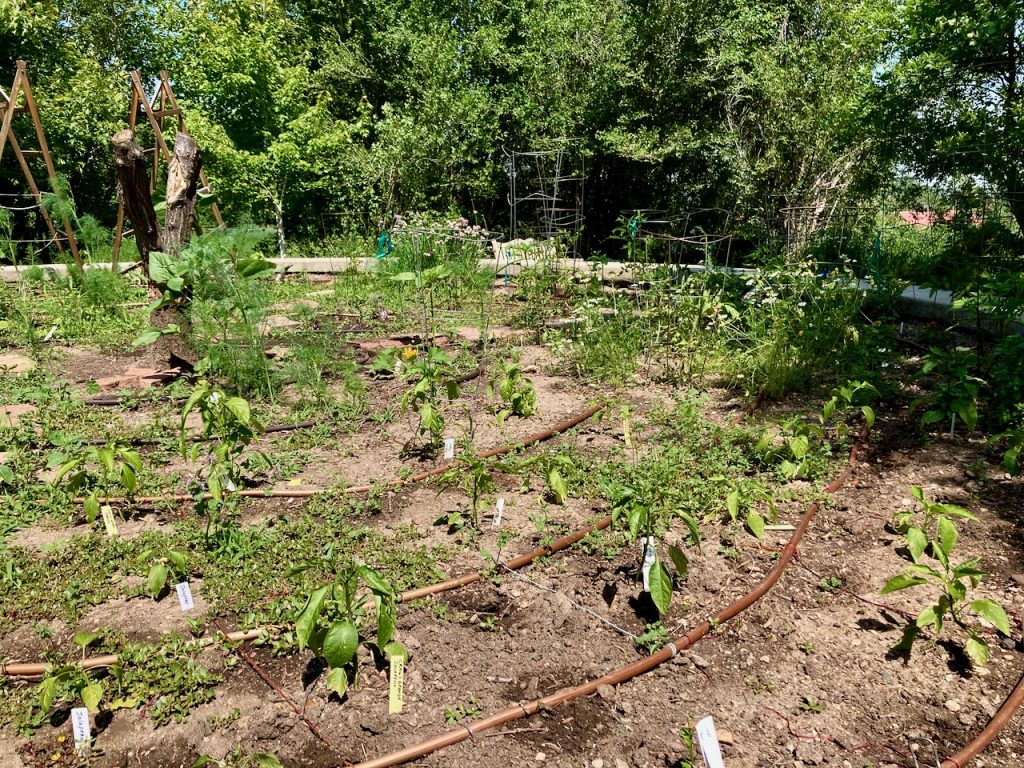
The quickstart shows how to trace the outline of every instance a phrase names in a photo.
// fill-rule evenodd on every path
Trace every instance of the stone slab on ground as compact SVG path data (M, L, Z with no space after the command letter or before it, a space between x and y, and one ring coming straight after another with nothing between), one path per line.
M16 405L6 405L0 406L0 428L18 428L21 417L36 412L37 410L36 406L24 404L18 404Z
M36 362L27 356L15 353L0 354L0 372L12 375L20 375L28 373L35 369L37 366Z

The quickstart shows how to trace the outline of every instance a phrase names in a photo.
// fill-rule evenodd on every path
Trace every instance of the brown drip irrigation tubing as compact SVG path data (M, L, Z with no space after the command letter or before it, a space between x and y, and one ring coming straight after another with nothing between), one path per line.
M272 434L311 428L318 426L319 422L311 421L306 421L293 424L281 424L268 426L262 430L261 434ZM124 441L133 446L156 445L167 442L167 439L151 438L143 438L135 437ZM187 442L203 442L212 440L213 438L201 435L193 435L186 438ZM109 440L102 438L83 441L83 445L105 445Z
M547 556L568 548L592 532L605 529L611 524L611 516L605 516L593 524L578 530L549 544L520 555L504 563L504 567L513 570L518 570L540 557ZM491 457L534 444L550 438L590 418L602 410L603 406L595 406L572 418L553 427L530 436L519 443L489 450L481 457ZM480 581L487 577L487 571L479 571L439 583L405 591L398 596L398 602L405 603L430 595L448 591ZM0 674L10 677L37 677L45 674L46 663L17 663L13 664L0 664ZM88 658L80 662L83 670L109 666L117 662L116 654ZM255 639L263 632L263 627L244 632L235 632L226 636L229 641L243 641ZM458 466L458 462L451 463L413 477L403 482L414 482ZM362 489L369 490L370 486L362 486L356 489L344 489L350 493Z
M0 664L0 674L8 677L29 678L44 676L49 663L12 663L10 664ZM85 670L109 667L117 663L119 657L114 654L91 657L82 660L79 665ZM251 630L227 633L223 635L223 640L230 642L244 642L254 640L260 637L266 631L265 627ZM200 646L210 645L217 641L220 637L213 637L200 640Z
M491 458L543 442L576 426L604 410L604 405L596 405L554 426L530 435L519 442L490 449L478 455L478 458ZM377 488L396 488L417 483L462 466L458 460L453 460L430 470L425 471L404 479L396 479L381 485L367 484L342 488L339 492L343 494L367 493ZM269 490L249 489L238 491L237 496L253 498L307 498L331 492L330 489L273 489ZM188 494L170 494L161 496L130 498L122 497L108 497L101 499L102 504L131 503L142 505L149 505L161 502L175 501L180 502L196 500L195 496ZM212 498L208 493L202 495L202 499ZM75 502L84 502L83 498L78 498Z
M462 741L479 733L535 714L542 709L547 709L596 692L600 685L619 685L651 670L671 659L679 652L689 648L721 624L730 620L764 596L780 578L796 552L797 545L820 508L818 502L811 502L777 561L764 580L751 592L733 602L712 619L705 621L686 634L664 646L659 652L576 687L563 689L540 699L520 704L401 750L357 764L354 768L388 768L406 763ZM834 493L846 482L852 472L860 448L866 440L869 428L865 425L842 473L825 488L825 493Z
M1024 673L1016 686L983 730L961 750L941 763L941 768L962 768L991 742L1007 724L1024 702Z
M538 558L551 555L572 546L590 533L607 528L613 522L610 515L600 519L593 524L580 529L545 546L539 547L503 563L501 567L511 570L518 570L530 564ZM424 597L449 591L481 581L488 577L489 571L478 571L431 585L407 590L397 596L397 603L408 603ZM0 675L11 677L38 677L44 675L47 665L43 663L16 663L12 664L0 664ZM85 670L111 666L117 662L118 657L114 654L83 659L81 666ZM245 631L224 633L224 638L231 642L242 642L257 639L267 628L263 627ZM216 638L207 638L199 642L204 645L214 642Z

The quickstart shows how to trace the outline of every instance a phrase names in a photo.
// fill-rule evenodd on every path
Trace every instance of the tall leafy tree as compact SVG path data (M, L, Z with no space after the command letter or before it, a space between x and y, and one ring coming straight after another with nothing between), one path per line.
M1003 195L1019 226L1024 229L1024 7L1023 0L903 0L895 5L896 24L889 57L879 79L877 119L897 157L923 176L938 179L966 175L983 179L993 190Z

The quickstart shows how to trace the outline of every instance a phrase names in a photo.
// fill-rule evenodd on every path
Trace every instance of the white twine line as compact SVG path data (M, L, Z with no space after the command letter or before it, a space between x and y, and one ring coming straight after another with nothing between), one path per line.
M600 614L585 606L574 601L556 590L543 585L509 568L503 563L495 561L495 564L509 574L541 590L562 596L571 605L575 608L599 620L619 633L632 639L637 640L638 636L626 629L616 624Z

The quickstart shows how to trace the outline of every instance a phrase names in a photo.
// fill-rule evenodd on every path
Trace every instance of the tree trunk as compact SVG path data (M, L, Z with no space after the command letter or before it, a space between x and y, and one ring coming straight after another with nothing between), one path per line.
M176 137L173 156L168 167L165 226L162 241L164 249L170 253L177 253L188 241L193 227L195 202L197 189L197 181L201 167L199 148L195 140L185 132L179 132Z
M143 273L148 277L148 256L150 252L161 249L159 224L152 201L146 157L143 151L134 140L134 133L128 128L115 134L112 139L118 180L118 194L124 206L125 213L133 228L136 245L140 256Z

